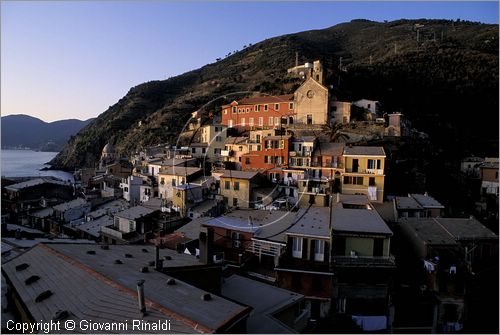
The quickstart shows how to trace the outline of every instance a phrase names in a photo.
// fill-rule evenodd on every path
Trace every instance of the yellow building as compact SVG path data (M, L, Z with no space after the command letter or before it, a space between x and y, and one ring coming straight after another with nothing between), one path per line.
M367 195L370 200L374 202L383 202L384 190L384 182L385 176L384 172L386 156L383 147L352 146L354 147L345 147L343 156L345 164L345 171L341 183L342 194L362 194Z
M259 172L253 172L230 170L226 170L220 178L220 193L223 197L223 200L227 207L252 208L254 207L254 200L252 197L253 193L253 189L259 186L258 180L259 176Z

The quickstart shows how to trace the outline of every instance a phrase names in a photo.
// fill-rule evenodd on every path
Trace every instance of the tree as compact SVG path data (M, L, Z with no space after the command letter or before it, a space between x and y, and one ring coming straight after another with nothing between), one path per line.
M343 125L340 123L336 122L332 124L327 124L323 125L322 129L325 134L329 137L331 142L344 142L350 138L348 134L342 133Z

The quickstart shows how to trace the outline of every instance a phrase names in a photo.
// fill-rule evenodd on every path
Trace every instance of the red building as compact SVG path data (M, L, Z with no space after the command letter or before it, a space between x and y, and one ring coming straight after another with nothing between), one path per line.
M233 101L231 104L222 106L222 125L226 125L230 128L237 128L241 130L245 129L259 129L280 127L281 124L293 124L293 119L295 114L294 107L294 94L273 96L266 96L246 98L239 101Z
M292 136L288 135L278 135L276 136L266 136L261 139L261 146L262 150L258 151L251 151L248 153L243 155L242 160L242 171L257 170L262 171L268 174L279 168L288 167L289 155L289 150Z

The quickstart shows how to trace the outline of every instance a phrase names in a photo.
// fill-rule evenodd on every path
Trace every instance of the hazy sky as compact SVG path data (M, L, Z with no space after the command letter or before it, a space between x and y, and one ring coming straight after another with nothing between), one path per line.
M307 30L324 28L358 18L380 21L404 18L439 18L467 20L498 24L498 2L248 2L195 2L185 3L156 1L152 2L132 1L53 2L1 1L1 114L29 114L47 121L71 118L85 119L96 116L118 101L131 87L146 81L165 78L197 68L249 43L255 43L270 37Z

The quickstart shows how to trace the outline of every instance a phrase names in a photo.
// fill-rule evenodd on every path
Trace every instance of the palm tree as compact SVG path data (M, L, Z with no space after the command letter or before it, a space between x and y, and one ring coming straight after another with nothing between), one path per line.
M344 142L350 138L347 134L341 132L344 127L342 123L337 122L333 122L335 123L331 123L323 125L322 129L325 134L329 137L331 142Z

